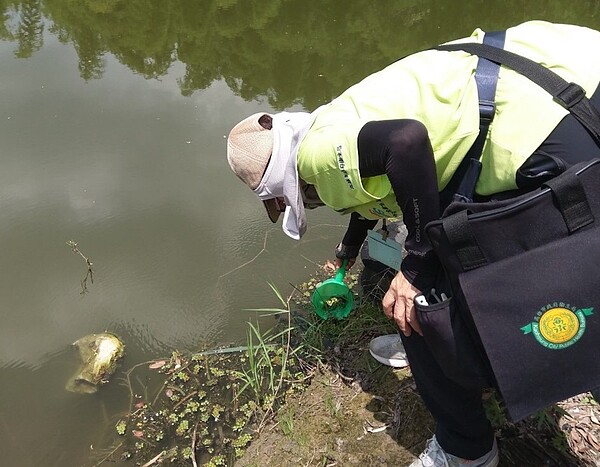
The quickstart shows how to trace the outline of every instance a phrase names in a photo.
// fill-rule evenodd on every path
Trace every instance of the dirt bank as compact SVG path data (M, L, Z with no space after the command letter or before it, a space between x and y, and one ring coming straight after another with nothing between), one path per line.
M368 352L369 343L374 337L397 332L395 327L369 299L357 297L357 307L348 318L341 320L320 320L310 308L311 291L321 278L316 277L297 288L297 303L280 312L281 324L266 332L250 325L248 346L214 349L189 355L174 352L167 358L138 364L126 371L123 380L130 392L129 410L115 425L118 438L113 445L99 452L97 465L126 461L136 466L170 465L215 467L229 465L252 467L309 466L406 466L421 452L435 427L415 387L410 368L396 370L378 363ZM495 394L485 393L484 404L499 441L502 466L600 466L600 412L598 404L590 394L583 394L545 409L517 424L509 423ZM353 272L346 276L354 286L357 279Z
M378 311L360 311L373 314L371 321L363 315L361 326L372 323L360 332L349 323L333 332L334 336L323 333L322 338L326 343L321 365L315 374L309 387L301 394L289 400L273 419L273 423L262 431L236 465L249 467L290 466L399 466L408 465L422 450L433 429L433 422L416 391L409 368L397 370L381 365L372 358L368 351L368 343L372 337L389 331L388 325L378 318ZM509 423L494 397L487 402L490 418L496 428L502 458L500 466L579 466L600 465L600 413L597 403L588 395L582 395L552 407L517 424Z

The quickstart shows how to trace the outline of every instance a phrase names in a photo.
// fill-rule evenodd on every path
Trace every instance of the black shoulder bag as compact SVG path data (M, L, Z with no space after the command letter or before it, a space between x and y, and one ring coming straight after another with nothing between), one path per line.
M429 306L416 305L425 337L447 374L463 384L474 384L487 380L498 389L513 420L519 420L533 412L553 403L600 386L600 282L600 228L595 219L600 219L600 160L594 160L572 167L534 191L501 202L485 203L470 202L478 174L477 167L481 151L467 156L460 175L455 182L456 195L440 220L428 223L426 232L446 272L434 291L425 291ZM546 90L578 119L596 141L600 144L600 117L578 85L567 82L551 71L528 59L484 43L440 46L438 50L454 51L462 50L510 68L526 76ZM483 357L480 362L473 363L472 353Z

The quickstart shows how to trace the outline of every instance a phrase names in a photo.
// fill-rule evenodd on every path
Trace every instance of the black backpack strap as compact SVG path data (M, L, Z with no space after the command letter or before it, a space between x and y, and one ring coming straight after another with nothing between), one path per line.
M508 51L484 44L474 43L464 43L460 44L452 44L435 47L436 50L447 51L462 51L485 58L493 62L504 65L525 76L551 94L555 101L570 111L573 115L588 131L596 143L600 146L600 114L591 104L585 94L585 90L575 83L570 83L549 69L530 59Z
M475 188L481 169L480 159L490 126L495 114L495 96L500 64L484 57L480 57L476 68L475 77L478 93L480 119L479 134L449 182L441 194L441 203L444 208L453 201L471 202L475 192ZM505 40L505 31L487 32L484 37L483 43L492 47L503 48Z

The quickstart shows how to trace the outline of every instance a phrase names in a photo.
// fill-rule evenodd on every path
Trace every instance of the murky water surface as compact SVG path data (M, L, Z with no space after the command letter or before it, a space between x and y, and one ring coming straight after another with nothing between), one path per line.
M168 354L175 348L190 351L205 345L245 342L246 323L257 315L244 309L278 306L268 281L286 294L329 256L343 233L346 220L330 212L309 212L309 234L300 242L293 242L267 220L261 205L230 171L225 158L225 135L238 120L255 111L315 109L366 75L411 52L470 33L476 26L495 30L529 19L545 19L600 27L600 4L595 0L565 1L341 1L311 2L292 0L261 3L249 0L209 1L85 0L77 2L58 0L0 1L3 18L0 28L0 259L0 464L10 466L68 466L93 465L119 414L127 407L128 393L115 382L93 396L68 393L63 387L79 363L69 344L84 335L107 330L118 334L128 346L124 367ZM81 294L87 265L66 243L72 240L93 263L93 282L87 281L87 293Z

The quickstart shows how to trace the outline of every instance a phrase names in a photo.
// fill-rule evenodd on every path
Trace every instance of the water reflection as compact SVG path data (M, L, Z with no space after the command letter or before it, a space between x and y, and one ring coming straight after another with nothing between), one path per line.
M355 80L408 53L471 32L474 26L502 28L527 19L544 19L597 27L600 5L596 0L583 0L570 4L562 0L524 2L520 0L451 2L438 0L378 1L366 7L366 3L335 0L320 2L311 7L304 2L286 0L258 3L253 0L178 1L160 2L149 0L88 0L76 2L65 0L32 0L21 2L3 0L0 4L5 19L0 29L0 38L16 42L15 56L26 59L42 47L45 28L62 43L71 43L77 51L79 74L85 80L102 78L106 65L105 55L111 54L132 71L146 78L161 78L176 61L185 64L185 71L178 79L179 90L186 96L208 87L216 81L224 80L232 91L246 100L264 98L277 110L296 104L312 109L336 96Z

